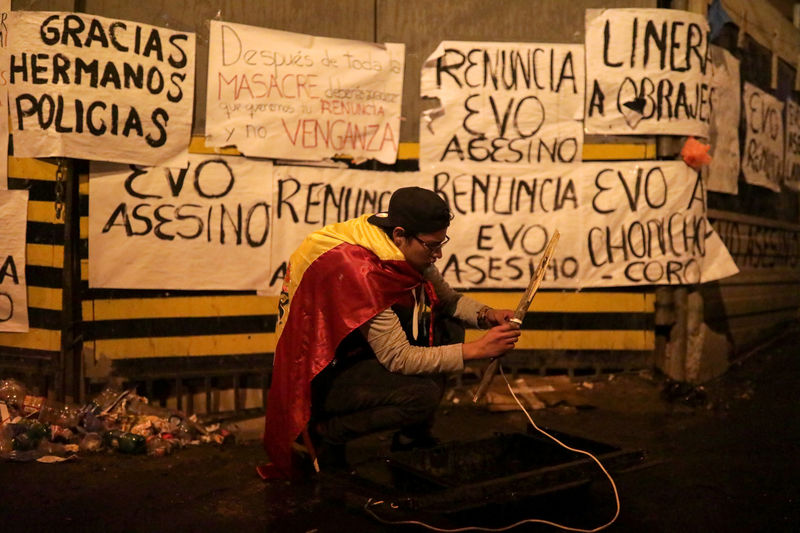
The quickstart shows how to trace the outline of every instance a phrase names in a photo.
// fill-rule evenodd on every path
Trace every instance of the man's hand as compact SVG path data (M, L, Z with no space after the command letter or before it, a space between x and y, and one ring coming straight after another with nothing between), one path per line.
M519 338L521 332L519 328L514 324L506 322L506 323L494 327L489 330L480 338L475 341L464 343L462 351L464 360L478 359L496 357L501 355L512 349Z
M514 311L509 309L489 309L486 313L485 317L487 322L491 326L495 326L502 325L508 323L510 319L514 317Z

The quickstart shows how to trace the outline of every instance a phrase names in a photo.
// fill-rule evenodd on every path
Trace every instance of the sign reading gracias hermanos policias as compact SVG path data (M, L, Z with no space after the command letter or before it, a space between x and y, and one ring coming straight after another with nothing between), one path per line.
M15 153L19 157L65 156L94 160L178 167L186 167L185 151L191 139L194 81L195 35L139 23L77 13L19 11L11 13L9 23L15 30L10 45L10 106Z

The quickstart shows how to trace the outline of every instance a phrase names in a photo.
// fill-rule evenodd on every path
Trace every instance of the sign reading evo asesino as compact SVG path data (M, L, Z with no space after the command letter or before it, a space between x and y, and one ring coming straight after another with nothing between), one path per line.
M89 286L95 288L166 289L187 290L256 290L266 285L272 241L271 222L272 162L237 157L190 154L188 168L177 170L158 167L146 168L105 163L93 163L90 168L89 233Z
M206 144L217 147L234 146L247 156L303 160L319 160L336 156L347 156L356 159L375 159L388 164L395 163L398 148L405 46L401 44L380 44L312 36L211 20L206 113Z
M586 38L585 42L587 71L585 133L603 134L647 134L708 136L711 105L709 26L705 18L698 14L672 9L591 9L586 11Z
M191 124L193 107L195 34L81 13L45 12L12 12L9 24L15 30L9 47L11 55L9 92L15 155L19 157L64 156L94 160L181 168L186 166L186 149L191 139Z

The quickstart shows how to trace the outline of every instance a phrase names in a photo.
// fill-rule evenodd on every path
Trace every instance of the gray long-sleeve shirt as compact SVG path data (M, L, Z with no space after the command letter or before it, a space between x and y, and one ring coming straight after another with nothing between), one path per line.
M359 328L382 365L390 371L408 375L429 373L456 372L463 369L462 344L457 344L429 347L414 346L410 344L398 317L391 308L387 308ZM477 327L478 313L485 305L457 292L446 283L438 270L432 265L423 272L425 279L431 281L441 306L438 311L460 319L470 326Z

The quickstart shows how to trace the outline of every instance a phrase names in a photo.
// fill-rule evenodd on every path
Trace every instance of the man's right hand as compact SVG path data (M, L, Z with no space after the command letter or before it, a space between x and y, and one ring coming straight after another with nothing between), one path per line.
M519 337L521 332L518 326L512 323L506 323L489 329L481 338L471 342L464 343L462 350L464 360L480 359L500 356L513 349Z

